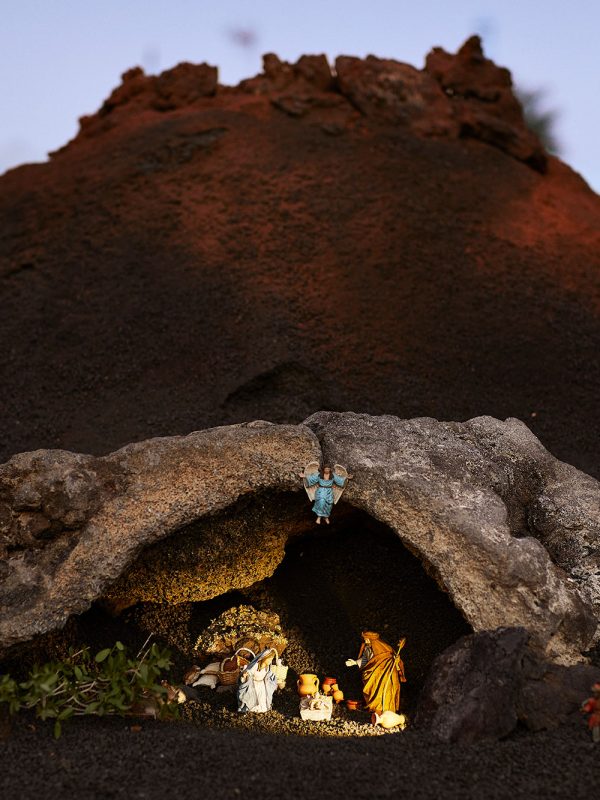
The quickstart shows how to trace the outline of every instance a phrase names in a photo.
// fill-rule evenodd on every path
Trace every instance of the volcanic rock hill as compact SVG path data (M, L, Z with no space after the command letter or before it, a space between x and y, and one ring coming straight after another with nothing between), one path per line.
M298 422L320 408L460 420L483 414L524 419L557 456L597 475L596 446L599 430L600 200L574 172L546 152L524 125L508 72L486 59L474 37L455 56L434 48L422 70L390 60L338 57L333 72L323 56L302 57L294 66L266 55L262 74L235 87L220 86L213 66L182 64L156 77L132 69L95 115L83 118L78 136L45 164L23 166L0 177L0 280L4 300L0 320L0 406L3 419L0 460L25 449L56 447L102 455L130 441L252 419Z

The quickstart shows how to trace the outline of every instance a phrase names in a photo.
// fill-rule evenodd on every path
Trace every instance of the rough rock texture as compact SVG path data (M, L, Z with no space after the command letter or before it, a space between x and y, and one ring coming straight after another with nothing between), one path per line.
M434 736L443 741L473 742L485 738L497 739L508 735L517 726L518 716L516 705L519 691L520 667L528 640L527 632L521 628L500 629L496 631L480 633L462 638L437 658L433 663L429 679L423 689L415 722L418 727L429 729Z
M500 68L484 57L479 37L474 36L467 41L455 56L447 53L441 48L436 48L427 56L425 72L432 76L451 100L453 119L460 135L466 137L471 136L496 146L542 172L546 169L547 155L537 137L525 127L521 105L513 93L511 75L507 69Z
M138 559L104 593L103 598L113 610L119 611L138 602L161 602L174 603L203 601L237 588L244 587L265 576L271 575L283 559L285 545L290 538L307 532L313 523L308 514L305 499L289 492L271 496L260 494L246 496L220 513L200 518L180 528L171 536L145 549Z
M203 656L210 655L223 657L230 654L238 647L248 647L257 654L267 647L274 647L281 656L287 645L287 640L282 631L279 616L273 612L258 611L250 606L240 606L225 612L215 619L199 637L195 645L195 650Z
M296 423L322 408L463 420L481 414L525 419L558 457L598 476L597 442L600 438L600 200L574 172L552 156L539 172L539 146L525 130L505 72L483 58L473 40L455 56L435 50L423 71L388 59L339 57L335 75L323 56L305 56L293 65L268 55L262 74L236 87L217 86L214 67L181 65L154 78L132 70L98 112L84 119L79 135L46 163L13 169L0 178L0 281L3 303L0 319L0 458L43 447L105 455L132 441L254 419ZM36 532L44 520L31 518L27 527Z
M430 75L409 65L388 59L380 59L370 55L365 60L346 56L336 58L335 66L340 90L364 115L377 117L383 121L398 125L406 125L419 134L458 137L459 127L454 118L450 101L438 84Z
M580 705L591 685L600 678L600 668L585 665L563 666L547 662L528 645L529 636L523 628L501 628L491 632L486 631L462 638L434 660L429 678L421 695L415 722L418 728L428 730L435 738L447 742L470 743L486 739L500 739L510 734L520 722L535 731L557 727L571 716L579 714Z
M198 518L209 515L235 503L241 497L270 489L282 493L298 486L297 466L319 457L318 443L309 429L301 426L276 426L263 422L193 433L189 435L130 445L101 460L53 451L20 454L1 468L3 502L17 521L31 510L49 514L45 497L61 497L63 519L73 521L69 495L83 523L80 528L60 533L40 550L21 544L2 564L0 643L2 649L62 626L70 615L82 612L122 574L144 546L148 546ZM215 586L214 594L264 578L275 567L269 562L265 571L251 560L236 558L237 552L225 547L229 562L225 580ZM197 567L211 573L215 556L223 558L224 541L217 541L204 551L205 560ZM120 489L100 483L100 475L117 473ZM89 508L82 512L81 497L88 497Z
M600 497L598 483L593 494L589 477L555 460L520 421L476 418L466 423L441 423L430 418L402 421L397 418L324 412L311 416L305 423L318 435L326 462L343 464L359 478L347 489L347 500L390 526L446 589L475 631L517 624L534 631L535 640L551 657L568 660L574 654L573 645L585 650L598 626L592 609L599 607L600 523L595 515ZM579 538L572 529L567 539L578 554L576 572L568 577L561 567L559 548L555 549L556 566L536 536L534 514L541 530L557 530L561 517L581 526Z
M143 599L176 602L207 599L237 588L248 587L272 573L283 558L286 540L312 526L311 514L297 474L304 464L318 458L345 464L354 476L343 498L391 528L437 580L475 631L506 625L528 627L535 643L556 661L576 661L593 640L597 625L600 527L597 514L600 490L596 482L552 457L520 421L477 418L464 424L321 412L297 427L258 422L136 444L99 459L49 451L18 455L0 469L7 535L32 513L44 516L56 534L44 541L23 539L2 564L0 642L4 648L63 625L68 616L88 608L92 600L104 595L121 607ZM549 540L553 560L537 538ZM565 548L558 546L564 529Z
M218 73L216 68L207 64L196 65L184 62L156 76L147 76L140 67L133 68L123 74L122 83L103 104L97 115L82 117L80 120L81 132L88 136L100 134L114 126L123 112L130 114L134 111L149 109L164 112L192 104L202 98L214 95L217 89Z
M570 666L559 665L540 658L538 654L529 647L525 652L522 664L522 678L518 700L518 719L531 731L547 730L556 727L574 717L581 721L581 700L588 696L592 685L600 680L600 668L583 663Z

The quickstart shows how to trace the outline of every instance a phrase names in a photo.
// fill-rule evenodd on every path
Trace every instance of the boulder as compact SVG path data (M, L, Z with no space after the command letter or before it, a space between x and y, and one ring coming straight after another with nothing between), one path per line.
M240 606L228 610L212 621L208 627L202 631L195 644L195 649L201 656L215 656L221 658L231 654L237 649L242 647L250 649L256 654L269 647L275 648L280 657L287 645L287 639L282 632L279 616L273 612L258 611L250 606Z
M294 64L281 60L275 53L268 53L263 56L263 72L254 78L247 79L241 82L238 88L244 92L253 93L278 93L284 91L300 92L302 94L325 92L333 88L333 78L327 58L324 54L316 55L304 55Z
M532 731L551 729L572 718L581 719L581 704L590 694L592 685L600 680L600 667L587 664L578 664L570 666L559 665L543 659L532 648L527 648L521 666L521 677L520 688L517 700L517 713L519 721Z
M447 742L469 743L485 739L498 740L512 733L519 722L533 731L554 728L576 715L592 684L600 678L600 668L581 664L568 667L549 662L529 645L529 634L522 628L498 628L462 638L435 659L420 699L415 722L417 728L429 731L434 738Z
M116 115L121 122L124 116L130 117L144 110L152 110L164 113L192 105L205 98L214 96L218 86L218 69L206 63L196 64L183 62L157 76L147 75L141 67L131 68L122 74L121 83L104 102L96 115L85 115L80 118L81 135L86 138L95 136L108 130L115 122Z
M218 81L218 68L205 63L196 65L184 61L173 68L162 73L155 78L154 88L156 93L156 99L153 103L154 108L161 111L165 111L184 107L193 103L202 98L214 95L217 89Z
M415 723L417 728L426 729L440 741L468 743L484 739L497 739L505 737L513 731L519 721L516 707L520 684L520 666L528 640L527 632L522 628L500 628L495 631L483 632L462 638L436 658L420 698Z
M459 128L454 119L450 102L436 81L428 74L412 66L389 59L380 59L371 55L365 59L343 56L337 58L335 64L339 89L363 114L377 118L384 122L403 125L420 134L457 136Z

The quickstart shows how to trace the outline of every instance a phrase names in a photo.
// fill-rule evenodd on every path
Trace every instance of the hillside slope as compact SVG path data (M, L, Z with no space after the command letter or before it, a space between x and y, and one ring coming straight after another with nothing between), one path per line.
M436 48L422 71L390 60L339 58L333 74L323 57L304 57L294 66L267 55L263 74L234 87L219 86L215 68L183 64L155 78L133 69L94 117L83 118L79 135L45 164L23 166L0 177L0 281L4 307L0 320L0 460L18 451L50 446L104 454L129 441L250 419L297 422L319 408L461 420L480 414L521 417L558 457L598 476L596 450L600 426L600 200L577 174L548 154L524 126L506 72L485 59L474 37L454 57Z

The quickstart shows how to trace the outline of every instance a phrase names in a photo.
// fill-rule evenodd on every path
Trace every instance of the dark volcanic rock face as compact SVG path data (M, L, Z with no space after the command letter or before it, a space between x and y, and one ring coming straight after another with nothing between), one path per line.
M428 731L437 739L448 742L468 743L484 739L498 739L508 736L520 722L533 731L554 728L580 713L581 701L592 684L600 679L600 668L582 664L569 667L549 663L529 646L527 632L521 628L500 628L464 637L436 658L420 699L416 722L417 726Z
M46 164L20 167L0 178L0 278L4 307L0 320L0 461L18 451L50 447L102 454L134 440L256 418L297 422L320 408L460 420L482 414L525 419L559 457L596 474L599 413L600 202L577 175L545 153L523 126L507 72L490 64L471 40L456 57L434 50L424 71L386 60L340 58L335 76L322 57L305 57L293 66L269 55L263 74L234 88L218 87L212 67L182 65L154 79L132 70L96 115L83 119L80 135ZM44 521L30 519L31 531Z

